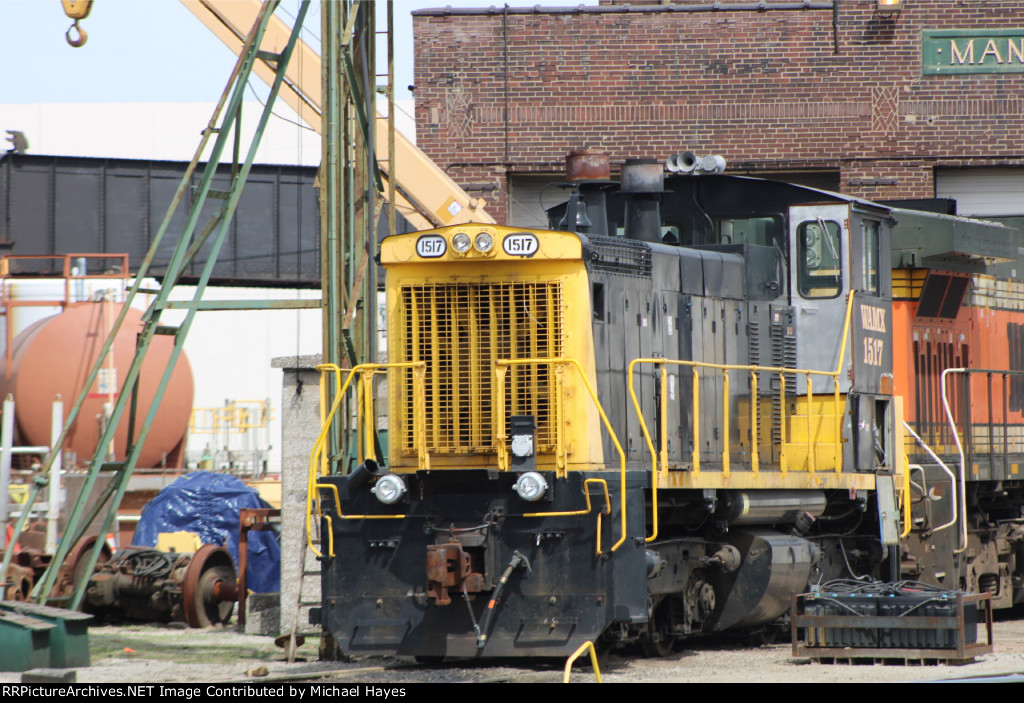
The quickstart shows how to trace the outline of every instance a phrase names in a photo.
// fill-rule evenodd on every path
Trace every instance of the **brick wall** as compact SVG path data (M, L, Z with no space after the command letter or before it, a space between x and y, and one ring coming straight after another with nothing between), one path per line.
M481 189L498 221L505 220L508 174L562 171L566 152L582 146L604 147L615 165L630 157L662 158L681 149L724 155L733 170L828 169L839 170L843 192L874 198L932 197L935 166L1024 165L1024 73L935 76L921 74L921 29L1024 28L1024 3L1005 0L905 0L906 9L894 19L879 18L869 0L841 0L835 14L830 3L816 1L801 9L765 10L687 11L647 5L603 6L583 12L481 10L472 15L425 11L414 15L416 110L419 145L457 181Z

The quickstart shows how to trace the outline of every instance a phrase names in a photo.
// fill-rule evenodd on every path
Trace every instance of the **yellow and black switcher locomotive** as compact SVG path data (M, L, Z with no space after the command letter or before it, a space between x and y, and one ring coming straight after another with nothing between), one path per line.
M988 590L1010 606L1020 591L1021 504L1015 459L1022 418L1016 359L975 343L971 315L1000 310L1001 291L1016 290L1016 231L996 224L893 208L838 194L752 178L665 172L661 162L629 160L615 184L604 170L570 172L570 199L550 212L550 230L470 224L384 238L378 255L386 273L388 363L374 370L388 374L387 456L376 456L372 438L363 442L367 459L353 474L313 477L323 556L321 623L345 652L443 656L565 656L587 641L638 645L657 655L681 637L737 629L764 630L786 616L793 594L833 578L915 578L962 590ZM964 372L951 381L940 372L957 367L1008 369L986 392ZM688 154L669 163L686 172L694 163ZM941 410L941 394L952 394L948 420ZM953 436L968 440L967 454L955 447Z

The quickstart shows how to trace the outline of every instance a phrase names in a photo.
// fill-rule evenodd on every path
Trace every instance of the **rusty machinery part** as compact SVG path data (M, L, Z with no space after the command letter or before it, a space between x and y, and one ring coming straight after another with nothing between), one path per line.
M206 628L225 624L230 621L235 602L238 598L237 582L234 563L226 549L213 545L203 545L193 556L185 574L182 595L185 620L190 627Z
M459 590L469 593L479 593L483 587L483 574L473 571L471 554L463 549L462 545L457 542L452 542L444 544L428 546L426 561L427 593L439 605L447 605L451 603L448 589Z
M90 578L85 603L88 611L98 615L109 615L140 620L160 621L183 620L193 627L211 627L229 622L238 593L233 560L225 548L214 545L203 545L195 554L167 552L141 547L128 547L119 551L116 557L95 571Z
M85 573L90 554L98 538L97 534L80 538L65 560L58 573L58 577L50 594L50 598L58 599L70 597L73 593L76 585L89 578L91 574ZM112 549L104 542L96 565L97 569L112 559Z
M115 557L95 570L90 577L83 606L88 612L101 616L112 615L134 619L166 621L180 618L181 608L181 584L185 570L191 559L191 555L168 553L141 547L130 547L120 550Z
M8 600L28 600L32 588L36 581L50 564L52 557L44 552L45 532L45 523L34 523L19 537L19 551L15 554L6 574L5 584L8 589L4 598ZM69 554L59 572L57 580L48 597L57 601L65 599L71 595L76 584L87 577L85 569L89 555L98 538L94 535L81 538ZM104 542L97 564L98 567L111 559L112 552L109 546Z
M45 523L33 522L19 536L14 553L5 573L0 573L0 598L7 600L24 601L28 599L37 574L41 571L33 568L33 564L43 564L43 569L48 562L44 552L45 542ZM8 524L7 539L9 540L13 533L13 527Z
M34 583L35 576L33 570L29 567L19 564L14 561L8 565L6 573L2 575L2 583L3 589L2 596L3 600L20 601L27 601Z
M89 15L92 5L92 0L61 0L65 14L74 21L67 31L65 35L67 43L71 46L77 48L82 46L87 42L88 36L87 32L79 25L79 20L85 19Z

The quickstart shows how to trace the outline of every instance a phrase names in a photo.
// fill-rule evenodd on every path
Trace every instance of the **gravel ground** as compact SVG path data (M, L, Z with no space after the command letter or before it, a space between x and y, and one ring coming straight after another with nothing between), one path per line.
M91 667L76 670L78 683L212 683L234 681L316 681L322 683L367 683L478 682L507 681L544 683L561 681L563 661L475 663L457 662L427 668L405 658L364 657L350 662L318 662L315 639L299 648L297 661L288 665L281 649L276 648L271 638L243 635L229 629L200 631L163 626L97 626L90 629ZM610 655L602 666L602 679L610 683L661 682L742 683L757 682L878 682L917 681L1016 674L1024 674L1024 619L995 623L995 652L964 665L820 664L807 659L794 659L789 643L749 647L708 643L692 643L663 659L647 659L637 656ZM596 680L589 667L577 663L571 680L581 682ZM21 673L0 673L0 683L20 682ZM254 677L247 672L264 667L266 674Z

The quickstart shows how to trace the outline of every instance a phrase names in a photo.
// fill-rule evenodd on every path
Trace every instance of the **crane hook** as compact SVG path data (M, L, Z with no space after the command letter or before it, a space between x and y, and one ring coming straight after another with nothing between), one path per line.
M79 24L79 20L85 19L90 13L92 4L92 0L61 0L65 14L73 20L73 24L69 28L65 35L68 44L73 47L77 48L83 46L86 42L88 38L88 34Z
M87 32L81 27L79 25L78 20L75 20L71 26L67 31L65 35L67 43L71 46L77 48L81 47L87 42L88 36ZM76 37L72 35L73 31L78 35Z

